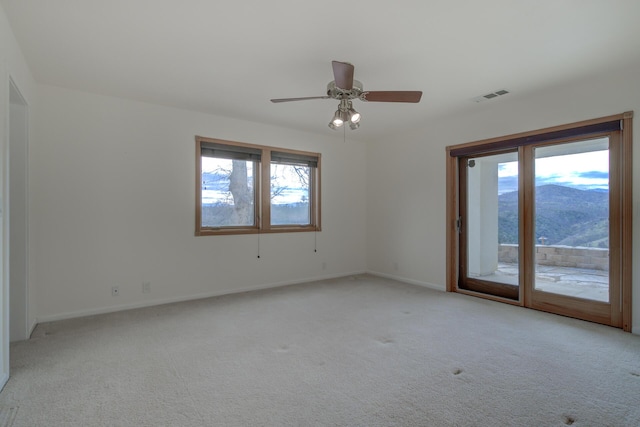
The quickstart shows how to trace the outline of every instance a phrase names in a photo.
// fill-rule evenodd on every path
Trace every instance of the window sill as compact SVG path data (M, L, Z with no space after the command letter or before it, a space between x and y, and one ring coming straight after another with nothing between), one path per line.
M229 235L258 234L281 233L310 232L321 231L321 227L317 227L312 225L300 226L290 226L274 226L269 229L245 228L206 228L195 231L195 236Z

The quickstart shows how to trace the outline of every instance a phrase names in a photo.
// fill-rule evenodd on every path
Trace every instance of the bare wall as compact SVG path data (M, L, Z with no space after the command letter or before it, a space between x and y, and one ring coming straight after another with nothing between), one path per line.
M31 249L37 261L38 319L42 321L131 307L232 292L360 272L366 269L366 222L366 167L363 143L343 142L341 138L310 134L199 113L47 86L39 86L37 136L31 146L32 233L34 237ZM322 232L237 236L194 236L195 194L195 135L318 152L322 153ZM142 282L151 282L151 293L142 294ZM111 286L120 286L120 296L111 297ZM261 258L256 258L259 245Z

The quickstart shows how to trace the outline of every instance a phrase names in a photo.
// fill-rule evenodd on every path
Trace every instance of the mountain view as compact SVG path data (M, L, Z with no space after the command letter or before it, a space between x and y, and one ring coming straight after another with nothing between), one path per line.
M609 221L608 202L609 193L605 190L582 190L553 184L536 186L536 226L535 235L538 244L578 246L605 248L609 247L608 234ZM498 201L499 205L498 222L499 243L518 243L518 193L514 191L501 194Z

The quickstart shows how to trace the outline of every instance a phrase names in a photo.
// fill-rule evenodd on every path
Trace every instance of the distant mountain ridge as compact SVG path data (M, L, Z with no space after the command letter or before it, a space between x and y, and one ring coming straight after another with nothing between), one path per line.
M537 243L541 243L540 237L544 237L545 244L596 247L608 247L608 237L609 217L608 202L609 192L601 189L593 190L583 190L552 184L536 187L536 229L535 234ZM518 243L518 192L509 192L499 195L498 230L499 243Z

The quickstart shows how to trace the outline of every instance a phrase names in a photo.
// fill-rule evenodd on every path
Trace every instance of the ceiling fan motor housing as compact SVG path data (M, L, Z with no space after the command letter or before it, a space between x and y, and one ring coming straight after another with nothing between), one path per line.
M361 82L357 80L353 80L353 85L352 89L348 90L342 89L336 86L335 81L329 82L327 86L327 95L332 98L341 100L344 99L353 99L360 98L363 92L363 86Z

